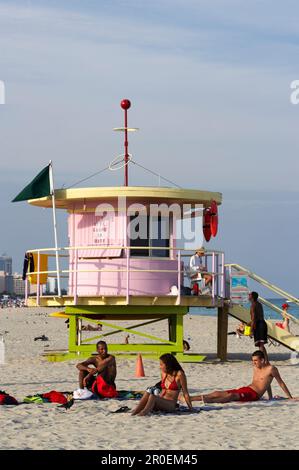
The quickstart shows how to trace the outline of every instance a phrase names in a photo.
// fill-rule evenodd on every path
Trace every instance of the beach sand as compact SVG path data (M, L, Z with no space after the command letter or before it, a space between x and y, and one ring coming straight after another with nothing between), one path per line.
M130 400L121 401L113 400L92 400L81 402L76 401L71 410L65 410L56 404L23 404L19 406L0 406L0 449L143 449L148 450L169 449L299 449L299 403L288 401L269 402L265 401L243 404L236 403L204 406L195 403L196 409L201 408L200 413L190 414L186 413L162 415L157 414L147 417L131 417L129 413L117 414L111 413L123 405L133 408L137 402ZM26 395L51 391L72 391L78 388L76 361L48 362L40 356L45 350L67 349L68 330L63 320L49 317L50 309L0 309L0 333L5 333L6 363L0 366L0 387L21 401ZM239 339L235 336L228 336L229 362L219 363L216 358L216 338L217 318L186 315L185 320L185 338L191 337L191 352L207 354L207 360L198 364L183 364L191 394L205 393L218 389L228 389L246 385L251 382L252 372L250 356L255 349L252 340L244 337ZM159 365L157 361L144 360L145 378L135 379L135 360L119 359L118 364L117 389L142 390L160 380ZM299 385L298 381L299 365L290 362L290 351L280 346L269 346L270 361L278 367L293 396L299 396ZM158 335L166 333L166 323L161 326L157 324L148 326L148 331ZM49 342L34 341L34 337L44 335L49 338ZM273 387L273 394L283 395L276 382ZM228 330L234 330L237 322L230 318ZM125 333L121 333L121 340L124 341ZM98 333L87 333L94 336ZM136 339L131 336L130 342Z

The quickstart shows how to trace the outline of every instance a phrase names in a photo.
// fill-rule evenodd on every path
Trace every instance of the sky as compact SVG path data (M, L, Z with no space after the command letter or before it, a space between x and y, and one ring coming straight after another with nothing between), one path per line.
M0 209L1 213L0 252L13 255L14 271L21 271L25 249L54 246L50 211L29 206L25 203L11 204L11 199L52 159L56 187L66 187L106 167L123 149L122 135L111 130L123 124L123 113L119 105L122 98L130 98L129 126L141 128L138 133L130 134L129 150L138 163L168 178L182 187L218 191L223 194L219 234L209 246L225 251L227 261L239 263L294 294L299 295L297 278L299 221L298 161L299 139L298 134L299 106L291 103L291 82L299 79L298 57L299 53L299 5L297 1L187 0L164 0L145 2L131 0L5 1L0 0L0 80L5 84L6 102L0 105ZM91 186L123 185L123 172L105 172L83 184ZM129 169L131 185L158 185L158 179L134 166ZM60 246L67 245L65 214L60 213L58 219Z

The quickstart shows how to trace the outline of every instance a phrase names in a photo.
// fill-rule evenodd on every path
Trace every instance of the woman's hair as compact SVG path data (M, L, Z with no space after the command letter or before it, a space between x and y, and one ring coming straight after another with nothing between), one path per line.
M167 354L163 354L159 359L165 364L167 374L173 374L173 372L183 371L182 367L181 366L175 357L175 356L169 353L165 353Z

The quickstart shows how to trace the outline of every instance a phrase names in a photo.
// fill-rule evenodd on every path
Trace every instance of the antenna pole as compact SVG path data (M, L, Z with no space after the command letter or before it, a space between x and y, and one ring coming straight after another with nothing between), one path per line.
M129 159L128 148L128 130L127 115L127 111L130 107L131 106L131 102L127 99L123 99L121 102L121 108L124 109L124 125L125 139L124 141L125 155L124 159L125 163L125 172L124 185L128 187L128 163Z

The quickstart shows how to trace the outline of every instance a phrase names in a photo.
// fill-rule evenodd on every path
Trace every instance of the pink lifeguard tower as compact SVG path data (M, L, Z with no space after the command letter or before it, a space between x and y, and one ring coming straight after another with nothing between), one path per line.
M224 312L224 253L206 249L203 258L207 272L213 277L210 289L199 289L198 295L191 295L190 286L195 283L189 271L189 260L196 246L192 250L184 248L177 234L178 227L182 220L204 215L205 224L213 215L213 211L221 204L222 196L217 192L167 187L141 187L128 185L128 169L131 159L128 149L128 134L127 113L130 106L129 100L122 100L121 105L125 115L125 126L118 129L125 133L125 153L110 167L115 170L115 165L123 166L125 171L124 186L59 189L55 190L56 208L68 211L68 226L69 246L58 250L61 264L68 263L57 271L48 267L41 269L42 261L47 254L49 262L55 258L55 248L30 250L38 260L35 274L37 278L36 295L27 295L26 301L28 306L58 307L64 309L55 316L69 318L69 342L67 351L49 351L46 355L48 359L54 361L88 356L95 351L95 342L101 338L108 338L110 352L130 358L140 352L145 357L156 358L167 352L175 354L179 361L200 362L205 356L184 352L183 345L184 336L183 319L191 307L218 307L218 356L223 356L226 347L225 338L221 338L222 322L228 321ZM47 295L42 293L40 280L42 276L67 278L67 293L63 295ZM162 338L144 332L144 326L167 319L168 325L168 338ZM102 325L103 331L92 337L86 337L81 323L85 321ZM51 196L29 200L30 205L52 208ZM137 336L139 342L123 343L123 333ZM112 335L122 335L122 341L109 342Z

